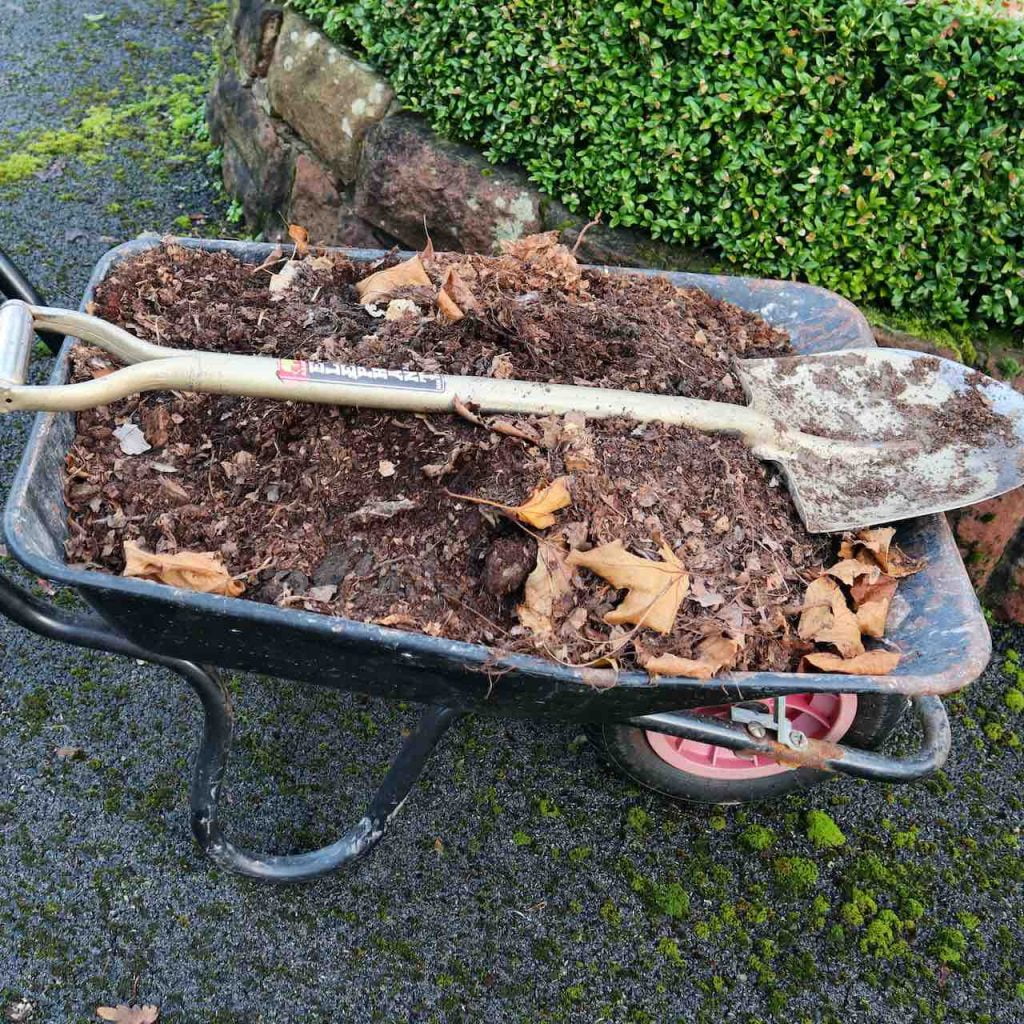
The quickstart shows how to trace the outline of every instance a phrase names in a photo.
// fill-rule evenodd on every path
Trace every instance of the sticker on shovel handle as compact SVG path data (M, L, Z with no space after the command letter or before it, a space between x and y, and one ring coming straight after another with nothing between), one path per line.
M417 371L380 369L334 362L280 359L276 376L281 380L317 383L340 383L365 387L437 392L443 392L445 388L444 378L438 375Z

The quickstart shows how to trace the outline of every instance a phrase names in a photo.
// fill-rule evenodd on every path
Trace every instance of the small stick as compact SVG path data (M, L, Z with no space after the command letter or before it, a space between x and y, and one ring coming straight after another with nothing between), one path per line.
M590 228L598 225L601 221L602 213L598 212L594 219L585 224L580 231L574 244L571 250L571 254L575 256L583 240L585 235Z

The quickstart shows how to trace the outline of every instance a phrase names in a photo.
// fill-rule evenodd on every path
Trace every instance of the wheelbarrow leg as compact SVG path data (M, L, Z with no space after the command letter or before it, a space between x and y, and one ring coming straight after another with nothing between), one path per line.
M219 819L219 804L232 735L232 713L229 695L215 673L189 662L165 661L167 665L183 676L199 697L204 711L203 736L196 759L190 794L192 830L206 854L221 867L243 875L277 883L311 880L365 856L380 841L420 774L433 748L462 712L433 705L426 710L414 731L408 736L362 818L333 843L312 851L289 855L265 855L241 850L225 838Z

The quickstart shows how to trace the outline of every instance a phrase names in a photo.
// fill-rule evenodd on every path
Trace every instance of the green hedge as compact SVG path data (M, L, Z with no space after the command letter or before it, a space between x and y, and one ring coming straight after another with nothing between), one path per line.
M658 238L710 247L728 263L758 273L811 280L857 300L878 301L949 320L976 318L995 324L1024 325L1024 22L995 17L986 4L888 0L795 0L779 6L760 0L630 0L291 0L335 39L362 50L393 82L405 106L424 112L437 131L482 144L490 160L517 160L540 186L579 212L603 211L609 223L644 227Z

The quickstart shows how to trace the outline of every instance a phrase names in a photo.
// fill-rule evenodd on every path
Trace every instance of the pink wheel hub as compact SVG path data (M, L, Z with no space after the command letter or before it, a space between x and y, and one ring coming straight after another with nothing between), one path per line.
M646 737L653 751L663 760L676 769L705 778L738 780L762 778L794 770L763 755L746 756L722 747L647 730ZM792 694L786 698L786 715L792 727L804 733L809 739L837 741L849 731L857 712L857 696L853 694L819 694ZM729 721L731 704L694 708L693 713ZM774 711L774 700L764 702Z

